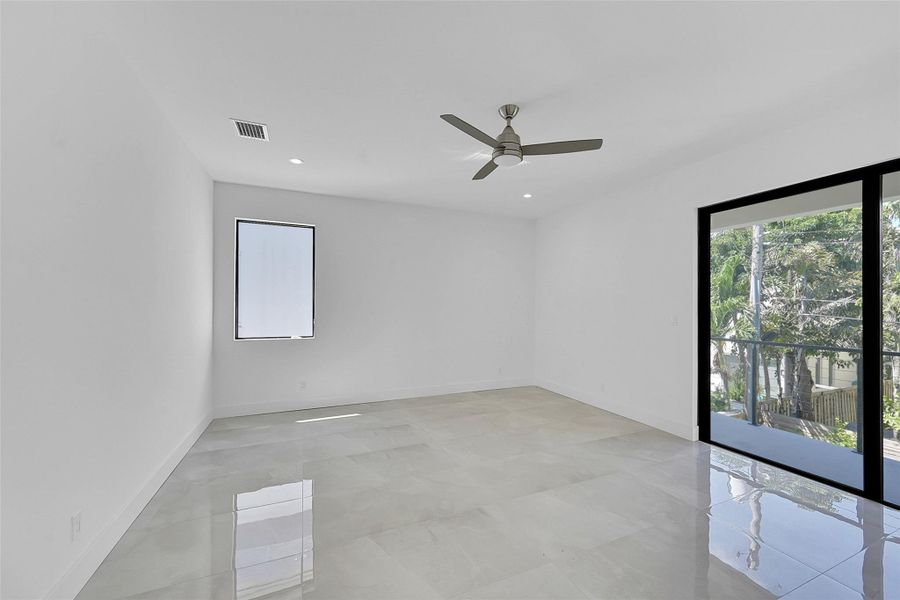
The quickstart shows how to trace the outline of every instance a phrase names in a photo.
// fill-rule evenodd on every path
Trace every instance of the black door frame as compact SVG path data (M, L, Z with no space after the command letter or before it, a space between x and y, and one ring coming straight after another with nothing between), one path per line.
M700 440L750 457L875 501L900 508L885 500L883 487L882 400L881 379L882 327L881 218L882 176L900 170L899 158L765 191L698 208L698 231L698 427ZM852 182L862 182L862 294L863 298L862 367L859 392L862 397L863 490L857 489L796 468L710 439L710 424L709 367L711 362L710 347L710 282L709 263L711 214L723 211L810 192ZM865 323L876 323L877 327L866 327ZM867 359L874 356L877 360Z

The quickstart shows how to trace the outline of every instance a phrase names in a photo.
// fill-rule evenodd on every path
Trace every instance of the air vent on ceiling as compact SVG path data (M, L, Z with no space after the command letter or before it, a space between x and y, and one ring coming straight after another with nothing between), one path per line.
M246 138L268 141L268 135L267 126L264 124L252 122L236 119L232 119L240 136Z

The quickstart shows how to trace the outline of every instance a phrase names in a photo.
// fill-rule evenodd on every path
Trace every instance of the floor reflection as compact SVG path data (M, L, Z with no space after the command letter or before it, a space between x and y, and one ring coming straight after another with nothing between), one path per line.
M243 600L259 598L294 588L299 593L302 583L312 581L314 573L313 524L313 480L303 480L298 482L264 488L250 492L234 494L234 597Z
M828 486L740 456L714 449L710 452L709 471L710 498L720 497L723 480L730 491L748 490L725 501L712 504L709 509L708 547L710 556L743 573L770 593L780 595L797 587L796 574L810 582L821 573L867 598L891 598L900 596L900 513L876 503Z

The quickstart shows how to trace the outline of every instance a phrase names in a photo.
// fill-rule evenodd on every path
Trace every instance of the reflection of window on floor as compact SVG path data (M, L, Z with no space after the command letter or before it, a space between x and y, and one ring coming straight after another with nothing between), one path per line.
M235 594L237 598L249 600L292 588L313 579L313 496L311 479L293 483L267 487L256 491L236 494L234 498L235 517L234 532L234 552Z
M882 585L886 565L897 563L884 553L891 553L891 537L885 538L883 532L893 528L887 510L869 501L782 470L766 466L736 455L712 450L708 469L710 499L720 490L724 476L732 500L714 503L709 509L708 530L708 552L730 568L743 573L752 581L765 585L765 579L776 567L781 555L774 551L790 543L790 535L778 524L793 522L796 530L806 530L811 544L822 544L833 536L838 537L831 545L849 554L865 547L842 565L856 563L852 569L836 569L837 574L863 578L868 583ZM896 548L896 556L900 558L900 544Z

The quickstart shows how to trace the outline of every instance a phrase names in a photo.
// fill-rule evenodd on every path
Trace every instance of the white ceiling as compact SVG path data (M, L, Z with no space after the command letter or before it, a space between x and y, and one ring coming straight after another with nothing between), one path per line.
M900 4L826 3L396 3L140 2L79 8L81 24L107 33L214 179L329 194L458 208L531 217L590 198L743 143L752 138L826 112L857 97L897 85ZM600 152L533 158L525 165L498 170L482 182L470 178L488 158L487 148L437 118L450 111L495 136L503 126L496 107L509 101L522 106L514 125L525 143L596 137L606 140ZM271 139L268 143L237 138L229 116L268 123ZM287 161L296 155L307 162L298 168Z

